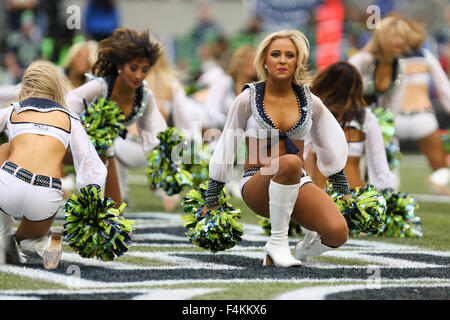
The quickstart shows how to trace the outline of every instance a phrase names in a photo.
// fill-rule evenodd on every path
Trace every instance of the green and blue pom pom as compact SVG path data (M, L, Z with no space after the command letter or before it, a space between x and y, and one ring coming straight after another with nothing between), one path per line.
M398 147L392 141L395 134L394 114L391 110L383 108L381 105L375 108L371 108L371 110L377 118L382 134L385 147L386 154L389 166L391 170L399 166L402 155Z
M244 233L243 226L237 223L236 219L240 218L241 210L234 207L228 202L230 197L226 195L225 189L222 190L220 197L218 201L219 205L216 209L208 210L204 216L201 215L205 204L205 197L207 189L207 182L188 192L184 199L183 203L185 215L180 218L185 221L183 226L187 228L186 234L191 243L206 250L213 252L223 251L232 248L241 241Z
M373 185L368 185L363 188L358 187L352 191L350 199L344 199L344 195L334 190L331 185L327 181L326 191L335 202L342 213L347 223L350 235L357 236L361 233L365 233L371 235L375 235L382 231L385 228L387 204L385 199L381 193L377 191Z
M160 141L160 144L147 156L148 162L148 167L145 171L148 185L152 188L158 188L164 190L169 195L174 195L180 193L184 187L193 185L193 178L190 172L184 169L183 164L181 159L183 151L182 145L185 141L181 130L174 127L169 127L163 132L158 133L157 137ZM180 159L172 159L173 155Z
M378 235L389 237L423 237L422 226L420 217L415 216L415 211L419 206L416 200L408 193L393 192L388 189L381 191L387 202L387 211L386 213L387 217L384 230Z
M122 255L129 249L131 242L134 220L125 220L121 215L126 205L124 202L118 209L114 208L115 202L109 198L102 198L99 192L99 187L95 185L90 185L81 189L79 195L72 194L71 198L67 201L64 207L65 223L63 227L63 238L82 258L97 258L103 261L112 261L113 259Z
M191 152L190 163L183 163L183 169L190 172L192 176L193 187L198 187L202 183L209 180L209 164L212 153L208 144L204 143L200 144L193 143L191 146Z
M107 150L112 146L114 141L117 136L125 136L126 132L126 128L124 124L125 117L119 106L114 101L96 97L89 105L85 104L85 109L80 116L84 127L90 139L99 155L103 156L107 156Z

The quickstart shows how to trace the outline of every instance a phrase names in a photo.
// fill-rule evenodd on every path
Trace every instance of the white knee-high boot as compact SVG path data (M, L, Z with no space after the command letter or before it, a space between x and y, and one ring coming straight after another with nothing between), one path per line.
M7 214L0 210L0 236L1 236L14 233L14 220L13 216Z
M305 261L307 257L312 256L317 256L325 252L333 249L334 248L324 245L321 241L321 237L315 232L308 230L306 231L304 239L297 244L294 251L295 258L301 261Z
M36 258L43 261L44 268L49 269L53 269L57 267L59 263L61 257L62 251L62 241L61 232L57 231L58 232L53 232L51 236L44 236L40 238L33 238L25 239L20 242L20 247L25 255L30 258Z
M271 235L269 240L264 247L265 257L263 265L269 265L274 264L281 267L288 267L301 265L301 262L295 259L292 255L290 250L288 236L289 224L291 216L297 197L300 183L292 185L282 185L271 180L269 187L269 203L271 227Z
M26 259L22 256L20 252L15 238L14 229L14 217L5 213L0 210L0 265L6 262L17 263L25 263Z
M446 195L450 195L450 189L448 188L448 184L450 180L450 169L449 169L445 167L443 168L438 169L431 173L427 180L427 181L435 191L436 192L440 194Z
M48 236L44 236L40 238L30 238L22 240L19 245L23 253L27 256L33 258L43 258L45 249L49 246L49 242L50 238Z

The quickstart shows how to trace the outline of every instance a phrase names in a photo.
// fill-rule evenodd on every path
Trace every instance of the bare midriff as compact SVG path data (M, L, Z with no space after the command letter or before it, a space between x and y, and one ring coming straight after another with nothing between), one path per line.
M429 98L429 89L427 84L407 84L405 88L404 97L402 105L402 111L418 111L430 109L432 108L432 104Z
M265 149L266 144L271 140L269 139L259 139L252 137L246 137L246 142L247 154L244 169L255 167L263 167L269 165L271 161L283 155L287 154L284 140L280 140L269 148ZM304 140L291 140L296 146L300 151L296 154L302 161L304 164L303 158Z

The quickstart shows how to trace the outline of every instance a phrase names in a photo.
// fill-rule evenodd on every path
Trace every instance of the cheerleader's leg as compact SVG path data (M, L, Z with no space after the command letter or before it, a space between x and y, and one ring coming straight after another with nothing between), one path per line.
M270 167L264 168L247 180L242 190L244 200L251 209L256 213L262 216L270 218L271 224L271 234L269 239L264 248L265 256L263 265L274 265L282 267L288 267L301 265L301 263L292 256L289 245L288 233L291 217L301 184L300 179L302 168L302 164L301 159L294 155L285 155L271 162ZM277 168L277 170L271 170L268 168Z
M122 203L122 199L120 186L119 179L117 171L116 160L114 156L108 157L106 162L106 159L102 157L102 159L107 165L107 174L105 186L105 197L111 198L115 203L115 208L119 208Z
M427 158L433 171L427 179L427 182L437 193L445 195L450 195L450 191L448 187L448 184L450 180L450 171L446 164L446 155L441 138L440 137L440 133L438 130L430 135L422 139L417 142L419 147L424 154Z

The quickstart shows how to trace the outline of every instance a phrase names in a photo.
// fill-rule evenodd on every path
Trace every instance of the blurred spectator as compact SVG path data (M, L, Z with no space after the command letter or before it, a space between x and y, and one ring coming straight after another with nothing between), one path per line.
M34 14L30 9L21 13L20 21L20 30L10 34L7 40L7 52L5 57L6 67L13 78L15 82L19 82L21 78L24 69L35 60L41 57L41 43L42 39L40 29L35 25Z
M259 16L255 15L250 21L246 28L230 37L230 47L233 52L238 48L244 45L257 46L262 39L262 21Z
M206 41L216 37L219 35L223 34L222 28L220 27L218 23L214 21L214 17L210 6L204 3L200 5L198 13L198 22L194 27L192 33L192 40L193 38L195 49L201 44Z
M85 30L88 35L94 40L99 41L110 36L115 29L119 27L120 21L119 11L115 0L90 0L85 10Z
M21 16L24 11L31 10L35 10L38 4L38 0L7 0L6 4L6 8L8 20L8 28L13 31L20 29L21 25Z

